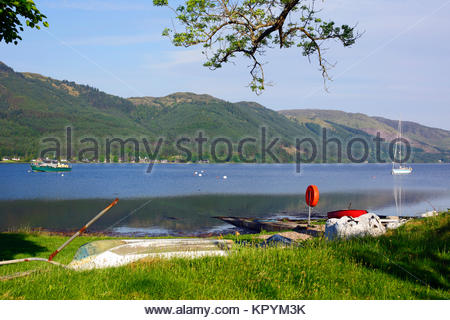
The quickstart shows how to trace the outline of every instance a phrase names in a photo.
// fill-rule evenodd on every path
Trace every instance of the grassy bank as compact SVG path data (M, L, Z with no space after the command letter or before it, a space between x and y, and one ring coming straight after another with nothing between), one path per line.
M0 276L33 269L38 271L26 277L0 282L0 299L449 299L449 274L450 256L448 248L450 231L450 213L436 217L414 221L399 229L377 239L356 239L349 241L329 242L317 239L292 248L275 248L239 247L228 257L208 257L194 260L184 259L163 260L159 259L144 260L124 267L78 272L40 263L25 263L18 265L0 266ZM46 257L67 238L35 233L0 233L0 260L33 256ZM79 246L84 243L103 238L86 236L77 239L54 259L59 262L68 263ZM239 238L250 239L255 236L247 235Z

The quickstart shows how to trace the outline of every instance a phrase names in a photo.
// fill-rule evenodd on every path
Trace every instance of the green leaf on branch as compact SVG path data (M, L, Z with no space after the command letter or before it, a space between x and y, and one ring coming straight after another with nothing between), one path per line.
M19 35L18 30L23 31L22 23L20 19L25 19L25 23L27 27L32 28L40 29L40 22L45 27L49 26L47 20L45 22L46 16L39 11L33 0L17 0L13 1L9 0L2 0L0 3L0 42L3 41L6 43L12 43L16 45L18 44L18 40L23 40Z
M166 28L162 34L170 37L174 45L188 47L202 44L207 61L203 65L211 69L221 68L224 63L232 62L239 54L251 60L250 69L251 80L249 84L250 89L259 95L267 87L263 67L264 63L261 59L267 50L276 47L283 49L296 45L302 49L302 54L307 57L316 56L324 81L329 80L328 71L333 65L326 61L322 47L328 40L336 40L346 47L353 45L360 35L354 28L347 25L335 26L335 22L330 21L318 16L320 10L315 10L315 0L185 0L184 4L180 5L175 9L171 8L176 14L177 28L179 24L185 30L176 31ZM152 0L155 6L169 6L168 0Z

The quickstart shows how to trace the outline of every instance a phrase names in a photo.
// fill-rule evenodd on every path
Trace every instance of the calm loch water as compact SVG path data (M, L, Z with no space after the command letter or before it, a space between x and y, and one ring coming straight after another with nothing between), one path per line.
M120 198L119 204L92 226L89 230L142 235L181 235L214 232L225 232L229 227L213 217L224 215L262 217L284 216L301 218L307 211L304 200L305 189L310 184L317 184L321 193L320 203L313 212L318 215L326 215L327 211L346 208L351 204L352 208L365 209L381 215L416 215L435 208L445 210L450 206L450 164L415 164L413 174L408 176L391 176L390 165L369 164L359 165L302 165L300 174L296 173L294 164L271 165L225 164L197 165L193 164L155 165L151 173L147 173L147 166L143 164L74 164L72 172L62 173L30 173L28 164L0 164L0 231L22 227L43 228L53 230L76 230L116 197Z

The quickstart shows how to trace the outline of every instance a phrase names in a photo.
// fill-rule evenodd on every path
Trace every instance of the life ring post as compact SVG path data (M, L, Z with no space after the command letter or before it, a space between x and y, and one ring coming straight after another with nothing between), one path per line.
M311 216L312 208L316 206L318 206L317 205L319 201L319 190L317 186L315 185L309 185L306 190L305 197L306 205L307 203L309 209L308 220L308 227L311 223Z

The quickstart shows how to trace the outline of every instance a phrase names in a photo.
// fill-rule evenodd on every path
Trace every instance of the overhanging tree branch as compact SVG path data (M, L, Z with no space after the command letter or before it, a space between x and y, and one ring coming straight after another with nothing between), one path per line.
M266 83L264 78L263 63L259 60L267 48L277 45L281 48L289 48L295 45L301 49L304 56L310 57L316 55L324 81L329 80L328 69L332 67L323 56L322 44L333 39L340 42L345 46L352 46L361 34L355 33L354 28L347 25L337 27L333 21L325 22L318 16L319 11L315 10L315 0L187 0L184 4L173 9L176 15L176 19L184 30L180 32L169 29L163 30L163 35L170 37L174 45L188 47L196 45L203 45L207 60L203 65L212 69L220 68L223 64L228 62L239 53L252 60L250 72L252 79L249 85L252 90L259 95L265 88ZM153 0L156 6L169 6L168 0Z
M39 11L33 0L0 0L0 42L3 41L7 43L11 43L18 44L18 40L22 40L21 36L18 34L25 30L19 18L25 19L26 25L30 28L40 29L40 22L44 27L48 27L48 23L45 20L46 16Z

